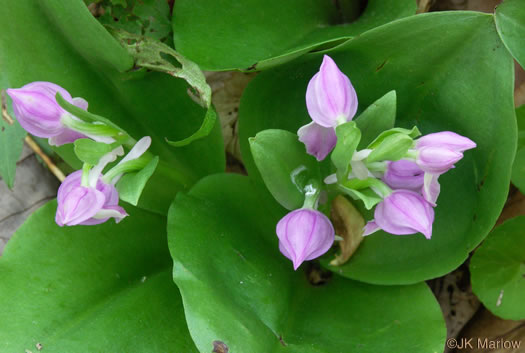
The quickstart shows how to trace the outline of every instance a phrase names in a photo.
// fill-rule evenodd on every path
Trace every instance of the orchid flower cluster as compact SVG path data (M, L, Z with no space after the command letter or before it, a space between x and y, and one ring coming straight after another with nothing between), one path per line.
M381 229L395 235L422 233L427 239L431 239L434 213L440 191L439 177L455 166L463 157L463 152L476 147L475 143L467 138L450 131L438 132L422 136L416 126L412 129L393 128L382 133L364 149L356 150L362 133L353 120L358 104L356 92L348 77L342 73L333 60L325 55L319 72L312 77L306 90L306 106L312 122L298 129L298 138L305 145L307 153L322 161L330 154L336 173L324 178L325 188L344 194L355 200L361 200L367 210L375 207L374 218L366 224L362 235L367 236ZM335 237L334 229L328 217L317 209L320 191L305 190L305 203L302 208L289 213L279 221L276 228L280 251L293 262L294 270L304 261L314 259L326 253L334 243Z
M136 172L142 169L150 156L144 155L151 144L151 137L145 136L137 142L115 125L107 123L106 119L87 113L88 103L84 98L74 98L63 88L51 82L33 82L17 89L8 89L7 93L12 99L14 113L19 123L27 132L38 137L47 138L50 145L59 146L83 139L92 141L91 145L104 144L102 151L110 151L90 157L89 162L84 161L83 168L67 176L58 189L57 200L58 205L55 220L59 226L92 225L103 223L112 218L118 222L128 215L119 204L119 194L115 185L125 173ZM79 113L90 118L91 122L84 121L64 107L68 103L79 109ZM123 145L130 148L129 153L104 174L103 170L125 152ZM67 102L61 105L57 100L57 96ZM93 158L99 159L97 163L93 163Z

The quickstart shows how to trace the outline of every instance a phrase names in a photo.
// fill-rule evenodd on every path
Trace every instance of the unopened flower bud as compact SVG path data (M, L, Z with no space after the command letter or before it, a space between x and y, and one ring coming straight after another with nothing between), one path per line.
M322 213L316 210L303 208L290 212L277 223L276 232L279 239L279 248L282 254L292 260L295 271L300 266L303 261L315 259L327 252L334 242L335 236L334 229L329 219Z
M329 56L325 55L319 72L315 74L308 84L306 95L306 101L308 112L314 122L324 127L334 127L340 124L351 120L356 112L358 104L357 96L355 90L348 77L341 72L335 63Z
M454 164L463 158L463 153L441 147L434 147L428 146L426 147L419 148L416 160L417 165L424 171L428 173L437 174L442 174L454 167Z
M372 230L382 229L386 232L393 234L400 235L412 234L420 232L429 240L432 234L432 226L434 219L434 211L432 207L422 196L415 192L406 190L395 190L381 202L377 205L374 215L375 219L367 229L369 230L364 234L370 234Z
M442 132L434 133L423 136L416 140L416 148L431 147L439 147L448 149L457 152L463 152L466 150L471 149L476 147L476 143L469 139L465 137L450 131L444 131Z
M78 106L83 109L87 109L87 102L81 98L72 98L70 94L63 88L53 83L37 81L28 84L18 89L8 89L7 92L13 101L13 110L18 121L23 128L31 134L43 138L50 138L50 144L55 145L59 145L72 142L77 139L85 136L77 132L71 130L64 126L61 121L63 114L66 114L65 110L57 103L55 97L58 92L67 101Z

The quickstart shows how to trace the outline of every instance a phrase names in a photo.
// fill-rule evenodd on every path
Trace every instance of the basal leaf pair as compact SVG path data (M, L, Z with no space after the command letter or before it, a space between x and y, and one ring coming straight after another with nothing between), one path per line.
M379 232L364 240L348 263L332 270L345 276L372 283L391 284L412 283L442 275L459 266L486 235L495 222L506 198L516 140L513 101L513 71L512 60L495 29L493 15L451 12L419 15L387 24L369 31L330 52L331 56L355 87L361 109L366 108L388 92L395 89L397 98L396 126L403 128L418 127L423 134L440 131L453 131L476 142L478 146L462 160L461 164L440 178L442 189L436 214L431 241L415 236L393 237ZM263 72L249 84L241 102L240 113L241 152L248 172L253 179L263 183L251 155L248 139L264 129L283 129L294 133L309 121L304 97L308 82L318 69L322 58L320 54L310 54L291 64ZM447 40L440 40L438 33L446 28ZM466 85L477 88L465 91Z

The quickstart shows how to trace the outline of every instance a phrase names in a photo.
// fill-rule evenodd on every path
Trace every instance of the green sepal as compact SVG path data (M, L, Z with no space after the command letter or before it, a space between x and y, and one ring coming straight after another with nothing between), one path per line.
M344 182L343 184L345 187L357 190L362 190L368 188L374 188L380 192L384 197L390 194L392 191L385 183L380 180L375 178L371 178L361 179L354 178Z
M368 187L361 189L357 190L354 180L358 179L353 179L348 181L347 181L338 185L338 189L342 192L349 196L354 200L361 200L364 204L365 208L368 210L372 209L375 205L382 201L382 198L378 194Z
M336 127L335 130L337 138L337 143L331 155L331 159L336 169L336 173L338 181L342 181L347 178L352 157L356 150L361 138L361 132L354 121L350 121Z
M117 191L118 189L120 199L131 204L135 206L137 205L141 195L148 181L155 171L157 167L159 161L159 157L155 155L143 169L135 173L125 174L121 179L116 185Z
M74 151L79 160L85 163L88 163L92 165L96 165L99 161L101 157L110 152L114 149L118 147L119 143L108 144L99 142L86 138L82 138L74 141Z
M266 186L275 199L284 207L290 210L296 209L302 207L305 199L305 188L312 183L312 180L318 181L321 186L321 179L319 165L313 156L307 154L305 148L304 144L299 141L297 135L284 130L272 129L259 132L255 138L250 138L249 141L252 155Z
M366 109L355 121L362 134L361 140L359 143L358 148L362 149L370 143L379 135L384 131L394 128L396 116L396 91L392 90L387 93L369 106Z
M412 138L408 135L400 133L396 133L389 136L382 140L380 144L375 148L373 150L367 158L367 162L370 163L387 160L391 161L395 161L405 157L409 149L413 146L414 142Z

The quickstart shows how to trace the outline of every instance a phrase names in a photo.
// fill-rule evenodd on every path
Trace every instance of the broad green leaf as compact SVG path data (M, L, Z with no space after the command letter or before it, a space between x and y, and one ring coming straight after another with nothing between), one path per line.
M256 163L266 186L275 199L284 207L290 210L301 208L304 204L306 188L313 182L320 185L321 181L319 167L314 157L307 154L304 144L298 140L297 135L283 130L268 130L258 133L254 138L250 139L250 147Z
M525 292L525 217L521 216L510 220L494 229L481 246L477 249L470 262L471 279L473 291L488 309L499 317L510 320L520 320L525 319L525 302L522 297Z
M331 155L331 160L336 168L337 178L340 181L344 180L348 177L349 166L353 155L361 139L361 132L355 122L351 121L336 127L337 143Z
M390 91L370 105L364 112L360 114L356 121L357 127L361 130L362 136L359 145L360 149L364 148L374 140L382 132L394 128L396 116L396 91Z
M36 80L51 81L64 87L75 97L84 97L89 103L89 111L109 119L137 140L146 135L152 137L151 153L160 157L160 165L170 166L172 173L168 176L162 193L149 196L151 200L157 199L159 211L164 212L176 193L187 188L204 175L223 171L225 160L220 126L217 122L209 135L186 146L177 148L168 145L166 139L176 141L186 138L199 130L207 110L196 104L188 94L188 86L185 81L160 72L133 71L134 60L91 14L81 0L44 0L36 2L32 0L20 0L3 4L0 19L2 34L0 38L0 66L12 87L18 87ZM25 21L12 21L21 18Z
M111 151L116 147L109 144L97 142L93 140L86 138L78 139L74 142L74 149L75 153L79 160L83 162L88 164L95 165L99 162L100 158Z
M130 215L117 225L111 221L99 226L58 227L54 222L56 202L52 201L34 213L21 227L9 242L0 261L0 352L38 352L40 344L42 352L98 352L103 353L126 352L163 352L169 347L172 352L198 353L188 333L179 292L171 278L172 263L166 245L165 218L131 207L125 206Z
M509 51L523 68L525 68L525 47L522 45L525 37L525 3L521 0L505 0L504 2L498 5L495 11L495 21L498 32L503 42Z
M460 265L493 227L506 199L516 144L516 128L513 99L513 86L514 74L512 58L501 42L491 15L473 12L445 12L418 15L390 23L364 33L328 54L333 58L343 72L349 76L356 90L362 110L390 91L395 89L397 97L397 126L409 129L416 125L424 134L441 131L453 131L477 142L477 148L467 152L456 167L440 177L441 194L437 202L432 240L427 240L421 235L397 236L379 232L367 237L348 263L336 270L343 275L366 282L386 284L403 284L416 282L443 275ZM270 128L295 131L309 120L304 97L308 81L317 72L322 59L320 54L310 54L292 64L260 73L248 86L241 101L239 124L241 151L249 175L256 179L258 174L251 157L247 139L262 130Z
M408 151L414 144L414 142L412 138L405 134L400 133L396 133L388 136L381 141L373 150L367 158L367 161L371 163L379 161L383 161L387 160L394 161L398 160L404 157Z
M523 193L525 193L525 147L518 149L515 157L512 172L512 183Z
M14 184L16 171L16 164L21 154L26 133L24 129L15 121L13 125L8 124L2 117L2 113L0 111L0 176L9 188L13 188Z
M523 193L525 193L525 105L523 105L516 109L516 114L518 129L518 147L516 155L514 160L511 179L513 184Z
M138 172L129 174L125 174L120 181L116 185L119 195L120 199L131 204L135 206L138 204L140 197L148 181L151 177L155 171L158 164L159 160L158 156L155 156L143 169Z
M175 47L184 55L197 63L205 70L258 70L281 64L316 48L323 46L332 46L365 31L396 19L414 15L416 10L416 2L412 0L369 0L366 8L359 18L353 22L345 24L335 24L342 19L333 2L322 0L269 0L265 1L255 0L247 0L240 2L233 0L201 0L197 2L190 0L177 0L175 3L173 21Z
M174 261L174 279L181 291L188 327L196 345L201 352L209 352L213 341L221 341L229 348L229 352L260 353L288 352L292 353L377 352L442 352L446 332L441 312L434 297L424 283L407 286L374 286L333 275L325 285L315 286L309 284L303 271L309 265L303 265L297 272L293 271L291 262L279 252L275 228L277 222L284 213L277 211L276 204L262 202L259 193L246 176L222 174L204 178L187 195L180 192L170 210L168 223L169 245Z

